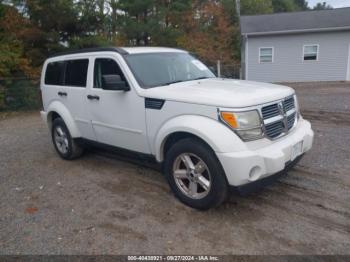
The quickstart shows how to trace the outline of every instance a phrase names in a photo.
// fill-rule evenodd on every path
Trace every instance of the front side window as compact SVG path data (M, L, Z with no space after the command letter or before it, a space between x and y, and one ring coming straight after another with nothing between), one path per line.
M72 60L66 61L65 80L65 85L67 86L82 87L86 87L87 78L87 74L89 61L88 59L82 59L78 60Z
M126 79L119 66L113 59L105 58L99 58L95 60L94 73L94 88L104 88L103 84L104 86L103 76L115 75L122 81L126 83Z
M269 48L260 48L259 51L259 62L262 63L272 63L273 61L273 48L271 47L267 47Z
M167 53L152 53L134 54L126 55L125 59L139 84L143 88L149 88L167 85L178 82L181 82L207 78L214 78L215 76L202 62L187 53L171 52Z
M58 61L60 62L52 62L48 64L46 68L45 79L45 84L48 85L63 85L64 69L65 63L62 61Z
M303 60L306 61L314 61L318 60L318 50L319 46L317 45L305 45L303 49Z

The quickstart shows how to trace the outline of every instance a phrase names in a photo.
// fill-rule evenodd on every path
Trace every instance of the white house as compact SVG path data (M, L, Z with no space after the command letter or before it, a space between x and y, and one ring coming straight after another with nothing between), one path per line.
M350 8L343 8L330 10L298 12L251 16L244 16L241 18L242 46L242 68L244 78L248 80L253 80L269 82L291 82L314 81L341 81L350 80Z

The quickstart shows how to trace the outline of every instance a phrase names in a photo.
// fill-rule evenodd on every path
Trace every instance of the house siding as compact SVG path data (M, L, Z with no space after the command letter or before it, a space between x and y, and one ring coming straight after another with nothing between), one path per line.
M292 82L315 81L342 81L347 80L349 54L350 36L350 31L344 31L340 32L332 32L299 34L267 36L248 36L249 45L245 46L247 54L246 59L247 66L246 79L267 82ZM319 45L319 50L318 61L303 61L303 45L315 44ZM274 59L273 63L259 63L259 47L274 47Z

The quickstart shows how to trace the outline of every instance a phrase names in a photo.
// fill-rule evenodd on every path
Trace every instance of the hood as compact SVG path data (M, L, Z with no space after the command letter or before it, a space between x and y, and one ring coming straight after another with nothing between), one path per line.
M292 88L280 85L249 81L217 78L207 79L194 81L190 81L173 84L166 86L152 88L143 90L142 95L146 97L183 102L208 105L220 107L237 108L253 106L270 102L281 99L294 94L294 90Z

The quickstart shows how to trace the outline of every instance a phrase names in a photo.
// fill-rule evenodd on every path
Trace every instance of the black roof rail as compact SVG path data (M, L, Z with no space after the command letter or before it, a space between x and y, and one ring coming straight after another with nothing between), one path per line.
M85 48L81 49L73 50L62 52L57 53L49 56L49 58L67 55L78 54L84 53L101 52L116 52L122 55L125 55L129 53L125 50L121 48L117 47L102 47L100 48Z

